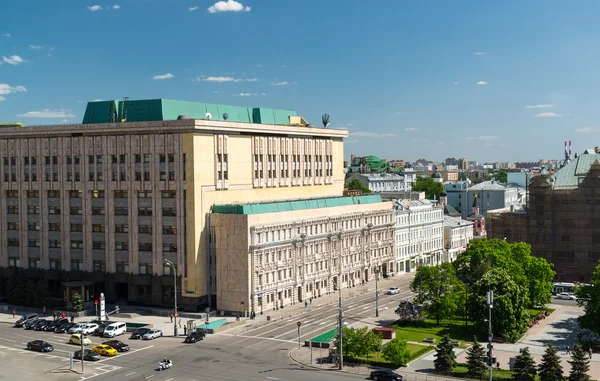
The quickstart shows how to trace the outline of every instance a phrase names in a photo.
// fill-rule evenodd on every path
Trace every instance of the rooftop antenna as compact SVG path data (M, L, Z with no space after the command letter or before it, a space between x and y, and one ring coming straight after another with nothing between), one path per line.
M124 109L124 107L125 101L129 100L129 97L124 97L122 101L121 108L121 122L124 123L125 123L127 118L126 113L126 112Z
M326 113L322 115L322 123L324 128L326 128L330 123L330 115L329 115Z

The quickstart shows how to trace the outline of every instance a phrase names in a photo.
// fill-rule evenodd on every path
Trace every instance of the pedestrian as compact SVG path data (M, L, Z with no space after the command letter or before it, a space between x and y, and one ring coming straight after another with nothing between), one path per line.
M44 305L42 311L43 309L43 315L45 318L46 314L46 308Z
M184 335L187 336L187 326L184 326Z
M61 318L64 318L62 319L66 318L66 314L64 312L61 314Z
M12 312L13 319L17 318L16 317L16 311L14 308Z
M70 318L72 324L73 322L74 324L74 317L72 314Z
M170 313L170 321L172 324L173 320L173 313Z
M304 304L305 308L307 308L308 304L308 303L306 300Z
M592 357L593 352L591 346L589 349L589 357L591 361Z
M566 354L570 354L571 353L570 349L570 345L567 345L566 348Z
M309 300L311 305L312 305L312 300L313 300L312 296Z

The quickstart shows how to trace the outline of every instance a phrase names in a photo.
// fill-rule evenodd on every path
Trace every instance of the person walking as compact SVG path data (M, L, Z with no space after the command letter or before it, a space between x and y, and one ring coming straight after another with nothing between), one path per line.
M570 346L571 345L567 345L566 348L566 354L570 354L571 353Z
M170 321L172 324L173 320L173 313L170 313Z
M13 319L17 318L16 317L16 310L14 309L13 308L12 313Z
M305 300L304 307L307 308L308 304L307 300L306 302Z
M44 318L46 315L46 308L44 305L42 311L43 313Z

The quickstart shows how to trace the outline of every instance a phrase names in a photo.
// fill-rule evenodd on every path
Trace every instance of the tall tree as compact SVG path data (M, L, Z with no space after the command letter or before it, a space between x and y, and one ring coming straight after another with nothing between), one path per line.
M481 378L485 374L487 367L484 360L485 355L486 355L484 347L477 341L476 335L473 340L473 345L467 349L467 354L466 358L467 362L468 374L473 377Z
M425 192L426 199L438 199L439 201L439 196L444 187L443 183L437 182L433 178L427 177L417 177L416 182L412 186L412 190L418 192Z
M540 364L538 368L540 379L542 381L563 381L563 371L560 358L557 349L552 344L548 344Z
M571 355L572 359L567 362L571 365L571 370L569 376L569 381L587 381L592 380L588 373L590 369L589 362L590 364L590 360L588 356L580 345L574 345L574 347Z
M589 350L600 342L600 338L591 330L587 328L584 328L578 333L577 338L580 344L585 351L589 351Z
M493 173L493 176L494 180L495 180L502 183L506 183L508 182L507 177L507 171L501 169L496 172Z
M74 292L72 295L72 303L73 309L75 312L79 312L83 310L83 302L79 293L78 292Z
M453 350L454 348L451 341L449 336L445 335L435 349L436 351L434 362L434 366L437 373L451 373L456 366L456 355Z
M394 338L385 345L382 350L382 354L383 358L391 363L395 367L401 367L406 366L410 358L410 354L407 348L407 342L398 338Z
M578 304L584 307L584 315L578 317L579 326L583 328L588 328L600 336L600 319L598 318L600 315L600 263L596 268L593 274L591 285L577 288L576 292L578 297Z
M394 312L401 318L397 321L401 324L415 324L423 322L422 311L422 306L417 305L412 302L408 300L404 300L399 303L398 308Z
M417 294L415 298L415 303L422 305L429 316L434 318L439 326L441 319L452 317L457 310L462 292L463 284L457 279L455 269L451 263L444 263L438 266L422 266L418 268L415 277L410 285L411 290Z
M513 377L516 381L535 381L535 377L537 373L535 362L530 353L528 346L522 350L522 351L515 359L515 363L513 369L514 372Z
M503 337L505 340L513 342L517 340L527 326L528 315L525 310L525 302L524 289L518 285L511 277L506 270L499 268L494 268L484 274L482 278L471 286L472 291L469 296L469 307L470 315L478 328L481 335L487 336L488 332L488 307L486 301L487 291L492 290L494 295L492 314L492 326L494 335Z
M509 244L511 254L516 263L520 265L524 273L528 288L528 303L532 306L542 306L552 300L553 280L556 274L553 264L551 264L544 258L531 256L531 246L523 241Z
M353 178L349 183L348 181L347 188L350 190L359 190L363 192L361 193L367 194L372 192L356 178Z

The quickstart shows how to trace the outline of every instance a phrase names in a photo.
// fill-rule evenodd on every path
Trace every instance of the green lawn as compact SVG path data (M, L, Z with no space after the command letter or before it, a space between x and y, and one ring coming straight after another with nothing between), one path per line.
M425 319L422 326L398 326L394 325L393 328L396 328L396 336L404 340L415 342L423 342L423 339L428 338L434 338L436 346L447 333L449 335L452 341L460 341L460 347L464 348L472 342L475 330L470 322L468 326L465 330L464 320L449 320L441 322L439 326L436 324L435 320Z
M527 308L526 311L531 317L531 318L539 316L540 314L546 310L550 311L550 313L554 312L556 310L549 308L537 309Z
M381 352L373 352L367 356L356 358L352 358L347 361L354 362L359 362L365 364L385 367L394 368L388 361L383 358ZM435 348L434 346L430 346L407 343L407 349L411 354L410 361L414 360L419 357L434 350Z
M514 372L507 370L494 368L493 373L493 379L500 381L506 381L513 380L513 376ZM452 373L446 375L460 378L474 378L467 375L468 370L466 364L459 364ZM486 370L486 374L481 378L485 380L489 379L489 374ZM474 379L479 379L478 377Z

